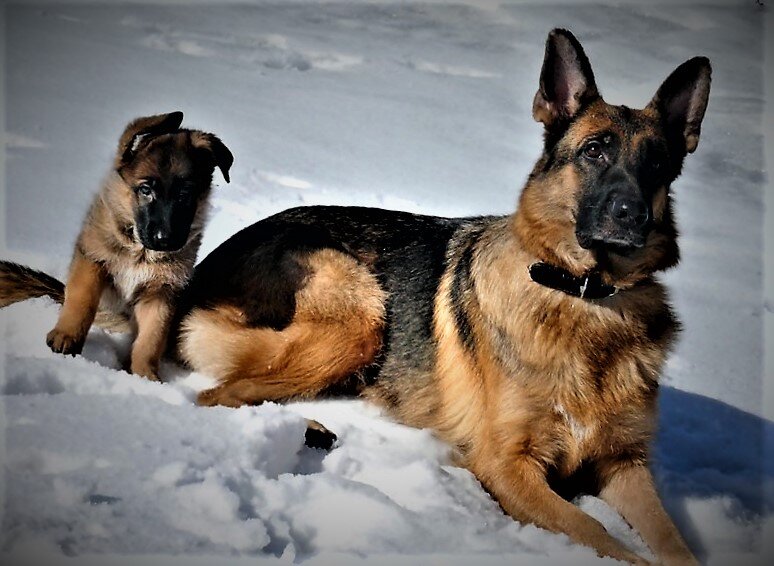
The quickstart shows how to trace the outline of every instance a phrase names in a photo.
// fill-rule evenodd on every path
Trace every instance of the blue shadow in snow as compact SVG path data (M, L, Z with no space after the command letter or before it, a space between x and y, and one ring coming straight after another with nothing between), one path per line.
M689 543L701 557L703 550L696 530L686 508L686 498L700 498L730 497L732 501L727 511L732 517L746 520L753 519L774 511L774 423L711 398L662 385L659 402L659 429L653 452L653 466L667 509L681 527Z
M734 497L750 512L760 514L774 508L774 503L766 497L765 488L774 478L774 423L711 398L664 386L660 390L659 407L659 428L654 451L656 472L668 482L670 495L707 497L728 495Z

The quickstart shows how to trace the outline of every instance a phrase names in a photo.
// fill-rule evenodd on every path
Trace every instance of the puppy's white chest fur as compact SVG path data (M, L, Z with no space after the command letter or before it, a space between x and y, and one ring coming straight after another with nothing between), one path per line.
M149 266L141 265L136 265L129 269L118 269L113 275L113 283L121 298L128 303L133 297L138 289L148 284L154 277L154 270Z

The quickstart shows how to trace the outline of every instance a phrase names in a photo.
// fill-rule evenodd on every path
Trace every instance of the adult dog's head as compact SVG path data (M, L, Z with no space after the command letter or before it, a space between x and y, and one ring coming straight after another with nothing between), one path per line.
M183 112L171 113L139 118L128 124L120 139L115 164L115 169L128 189L133 215L132 231L146 249L164 252L178 251L188 242L193 221L209 195L214 167L219 167L225 180L229 183L229 169L233 162L233 156L226 146L213 134L180 128Z
M600 96L589 61L577 39L569 31L556 29L548 37L539 87L533 106L533 117L545 126L545 151L536 165L522 194L516 229L523 243L542 260L555 263L577 275L596 269L605 272L609 279L626 284L652 272L675 264L679 258L669 192L671 184L680 173L685 156L696 149L709 94L711 69L707 58L697 56L680 65L662 84L649 104L642 110L608 104Z

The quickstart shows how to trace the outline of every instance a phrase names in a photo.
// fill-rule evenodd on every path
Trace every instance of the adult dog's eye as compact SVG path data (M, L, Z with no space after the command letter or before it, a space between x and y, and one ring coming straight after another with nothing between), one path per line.
M597 160L602 158L603 154L602 145L599 141L594 140L587 143L584 147L583 152L586 157L593 160Z

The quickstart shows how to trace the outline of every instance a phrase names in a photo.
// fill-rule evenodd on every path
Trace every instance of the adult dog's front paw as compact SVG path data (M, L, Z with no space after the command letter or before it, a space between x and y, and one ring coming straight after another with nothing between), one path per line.
M80 336L70 332L62 330L58 328L55 328L47 334L46 342L53 352L74 356L81 353L85 340L85 336Z

